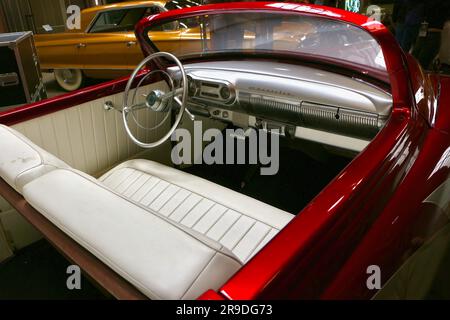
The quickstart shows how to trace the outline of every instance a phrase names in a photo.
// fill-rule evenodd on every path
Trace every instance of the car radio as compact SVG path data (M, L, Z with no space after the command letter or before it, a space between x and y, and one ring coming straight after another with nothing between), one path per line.
M235 101L236 96L234 88L231 83L225 81L204 79L190 76L188 76L188 81L189 95L191 99L197 100L201 100L211 102L211 101L216 102L220 104L229 104Z

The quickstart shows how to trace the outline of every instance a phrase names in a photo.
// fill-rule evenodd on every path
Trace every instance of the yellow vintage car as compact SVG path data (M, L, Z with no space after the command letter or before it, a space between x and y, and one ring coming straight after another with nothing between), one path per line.
M134 29L137 22L147 16L169 10L198 5L195 1L186 0L172 1L160 0L162 1L136 1L113 4L85 9L81 13L81 28L77 30L69 30L64 33L56 33L35 35L35 41L41 65L42 71L54 71L55 77L59 85L68 92L80 88L85 77L104 79L110 79L129 74L144 57L135 37ZM189 40L190 36L184 37L182 35L193 34L187 25L172 24L162 26L160 31L152 31L151 38L165 51L173 52L178 50L180 46L179 41L181 37Z

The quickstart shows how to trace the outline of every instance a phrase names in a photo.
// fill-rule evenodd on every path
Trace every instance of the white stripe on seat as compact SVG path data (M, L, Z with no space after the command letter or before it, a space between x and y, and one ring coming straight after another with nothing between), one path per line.
M142 171L127 167L113 171L104 178L102 182L115 191L162 215L167 217L173 221L207 236L214 241L218 241L244 263L247 261L263 247L278 233L278 229L213 201L205 196L195 193ZM205 190L206 195L209 190Z

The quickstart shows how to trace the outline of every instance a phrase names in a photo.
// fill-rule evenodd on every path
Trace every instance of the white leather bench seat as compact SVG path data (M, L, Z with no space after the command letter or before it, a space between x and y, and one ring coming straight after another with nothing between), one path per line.
M17 191L38 211L64 232L149 297L155 299L194 299L209 289L218 289L288 223L294 216L288 213L208 181L161 164L146 160L133 160L125 162L113 169L97 180L88 175L73 169L11 128L0 125L0 176Z
M50 171L60 168L69 168L69 166L59 159L36 145L24 136L15 130L7 126L0 125L0 176L12 187L20 194L24 185L36 178Z
M169 219L178 224L204 235L214 241L218 242L231 251L244 264L266 244L292 219L293 215L251 198L198 177L158 163L146 160L131 160L120 165L98 179L111 189L147 209Z
M142 292L152 299L194 299L210 288L217 289L241 267L241 263L228 251L218 244L198 236L194 236L166 220L143 209L126 199L115 194L94 179L82 173L68 170L55 170L27 184L24 188L24 197L32 206L59 228L131 283Z

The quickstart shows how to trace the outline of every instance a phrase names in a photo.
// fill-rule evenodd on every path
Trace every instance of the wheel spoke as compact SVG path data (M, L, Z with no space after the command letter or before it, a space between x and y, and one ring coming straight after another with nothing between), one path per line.
M144 102L136 104L135 104L129 107L128 109L131 110L140 110L146 108L147 108L146 103Z
M185 111L191 119L194 119L192 114L186 110L185 105L188 94L187 89L187 77L181 62L172 54L165 52L157 52L147 57L136 67L127 83L124 94L122 114L126 132L135 144L144 148L150 148L158 146L168 140L179 124ZM174 82L171 75L162 70L153 70L146 74L135 88L131 103L128 105L128 99L132 86L133 82L136 78L140 70L152 60L159 57L163 57L173 59L180 69L182 80L182 84L181 88L174 89ZM170 118L171 112L175 108L180 110L176 115L172 126L168 132L157 141L150 143L145 143L139 140L133 133L127 122L128 115L130 112L133 119L139 128L146 130L154 130L158 128ZM162 90L153 90L150 95L143 95L146 101L141 103L134 103L135 98L140 86L146 78L156 72L163 72L168 76L171 85L169 92L163 94ZM157 114L165 114L164 119L157 125L152 128L140 125L138 121L136 111L147 109L143 112L153 111ZM172 105L174 99L177 106ZM156 115L156 119L160 118Z

